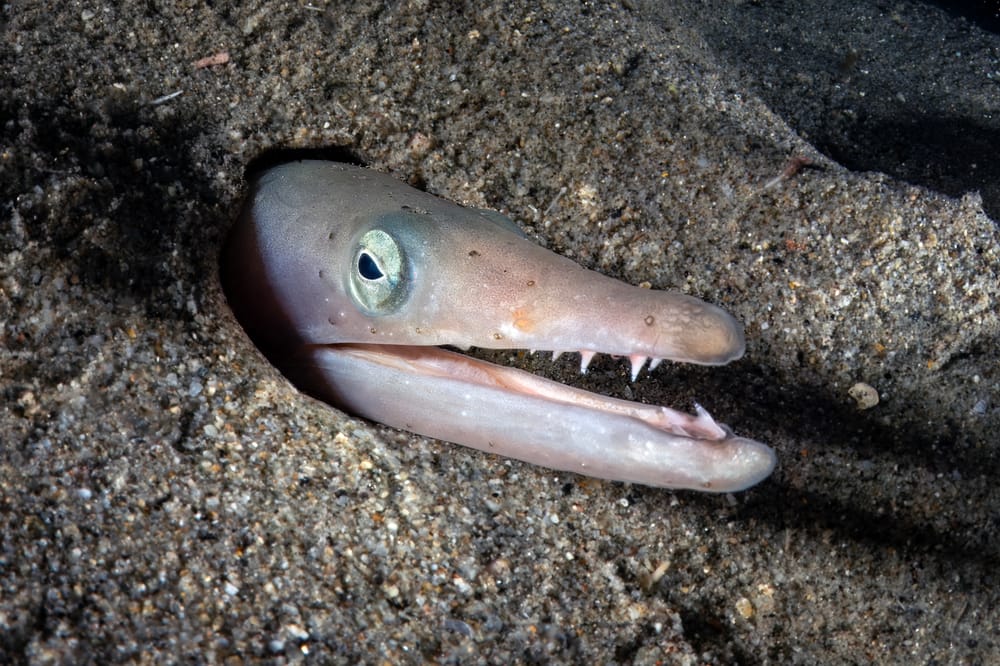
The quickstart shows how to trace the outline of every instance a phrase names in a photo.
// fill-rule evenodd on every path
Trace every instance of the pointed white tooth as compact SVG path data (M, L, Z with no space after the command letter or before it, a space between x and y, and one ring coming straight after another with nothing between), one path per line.
M707 410L695 401L694 406L696 414L696 424L702 429L713 434L716 439L724 439L727 435L727 429L716 422Z
M558 359L564 352L560 351L553 351L552 354L552 362L556 362Z
M662 358L655 358L651 360L648 370L651 371L650 372L657 368L661 364L663 360Z
M533 355L538 351L534 349L530 349L529 352L530 355Z
M596 352L591 351L580 351L581 357L580 373L585 374L590 363L596 354Z
M631 380L634 382L637 378L647 360L647 356L637 355L630 355L629 359L631 363Z

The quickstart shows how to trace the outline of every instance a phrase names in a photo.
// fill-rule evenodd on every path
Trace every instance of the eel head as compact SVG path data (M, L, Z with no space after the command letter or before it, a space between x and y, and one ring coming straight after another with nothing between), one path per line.
M601 396L440 348L444 346L581 352L583 370L596 352L629 357L634 379L648 359L652 368L663 359L713 365L726 363L744 354L742 327L727 312L688 295L637 288L588 270L529 241L513 222L497 213L465 208L415 189L376 171L332 162L302 161L275 167L257 177L224 251L222 275L225 292L240 322L257 345L300 388L347 411L397 427L562 470L649 485L721 492L746 488L769 476L775 464L774 452L766 445L735 436L698 406L695 415Z

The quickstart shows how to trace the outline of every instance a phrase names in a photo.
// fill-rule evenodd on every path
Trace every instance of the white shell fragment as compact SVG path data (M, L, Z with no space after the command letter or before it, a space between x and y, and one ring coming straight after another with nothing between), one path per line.
M867 383L862 382L858 382L851 387L848 391L848 395L856 401L859 410L866 410L876 406L879 402L879 395L876 389Z

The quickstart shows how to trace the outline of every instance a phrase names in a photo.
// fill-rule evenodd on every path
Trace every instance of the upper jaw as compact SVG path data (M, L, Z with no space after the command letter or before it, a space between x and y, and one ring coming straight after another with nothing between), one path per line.
M449 273L449 284L438 282L416 292L404 312L372 320L357 336L328 342L345 342L455 346L465 348L577 351L586 357L596 353L718 366L740 358L746 349L742 327L737 320L721 308L685 294L639 288L581 268L560 257L548 257L550 265L543 264L543 257L531 257L539 248L524 241L526 246L518 250L528 256L516 270L471 270Z

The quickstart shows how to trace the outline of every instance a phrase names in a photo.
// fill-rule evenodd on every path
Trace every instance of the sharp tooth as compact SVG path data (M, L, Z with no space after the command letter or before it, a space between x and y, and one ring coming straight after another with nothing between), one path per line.
M558 359L564 352L560 351L553 351L552 354L552 362L556 362Z
M651 360L648 370L652 371L658 367L662 363L663 359L661 358L655 358Z
M647 356L637 355L630 355L629 359L631 363L631 379L634 383L647 360Z
M581 357L580 373L585 374L590 363L596 354L596 352L590 351L580 351Z
M716 423L708 411L698 403L694 402L695 411L697 416L695 422L699 428L709 432L717 439L724 439L727 435L731 435L727 428Z
M534 349L530 349L529 352L530 355L533 355L538 351Z

